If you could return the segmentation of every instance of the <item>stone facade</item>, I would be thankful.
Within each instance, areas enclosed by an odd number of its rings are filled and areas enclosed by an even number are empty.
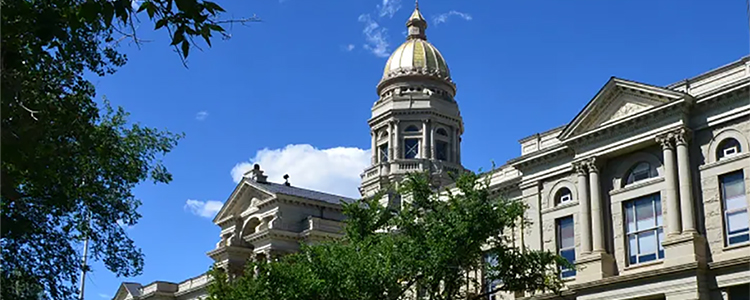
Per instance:
[[[577,271],[565,279],[564,299],[668,299],[750,299],[750,242],[748,236],[750,187],[750,56],[689,79],[664,87],[660,87],[613,77],[569,124],[519,140],[522,155],[486,174],[497,194],[527,202],[531,226],[510,234],[514,244],[531,249],[562,251],[563,238],[573,239],[564,251],[573,251]],[[426,22],[417,8],[407,23],[409,37],[387,64],[370,120],[373,155],[372,165],[362,172],[361,194],[368,196],[380,189],[392,188],[407,172],[429,170],[437,177],[436,185],[450,185],[450,181],[441,175],[448,171],[461,172],[460,145],[463,124],[455,97],[456,90],[445,61],[434,46],[426,42]],[[355,200],[267,181],[258,165],[238,185],[213,222],[222,229],[216,248],[207,254],[232,275],[242,271],[247,259],[266,259],[296,251],[300,242],[311,243],[341,236],[341,202]],[[157,282],[144,286],[123,282],[114,299],[196,299],[204,297],[209,279],[205,274],[179,283]],[[492,299],[558,299],[557,295],[518,292],[493,294]],[[564,237],[560,219],[572,218],[573,234]],[[405,153],[406,138],[418,140],[413,153]],[[392,204],[396,198],[391,194],[385,199]],[[471,287],[477,294],[486,287]]]

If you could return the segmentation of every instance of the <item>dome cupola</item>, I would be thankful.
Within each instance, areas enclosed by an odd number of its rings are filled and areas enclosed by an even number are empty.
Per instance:
[[[437,48],[427,41],[426,33],[427,23],[421,13],[417,2],[414,11],[407,21],[407,36],[406,41],[395,50],[390,56],[385,66],[383,76],[378,86],[379,93],[388,86],[405,80],[424,79],[435,81],[446,85],[451,94],[455,94],[455,84],[452,82],[449,69],[445,60]]]

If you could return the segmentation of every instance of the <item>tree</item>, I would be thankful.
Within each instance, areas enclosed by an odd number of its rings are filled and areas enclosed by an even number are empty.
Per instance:
[[[255,20],[220,20],[222,8],[214,2],[195,0],[146,0],[136,8],[131,0],[2,0],[2,40],[0,54],[2,130],[1,135],[2,166],[0,170],[2,273],[0,277],[2,299],[72,299],[76,297],[78,273],[83,269],[78,246],[85,236],[90,240],[90,256],[104,263],[116,275],[131,276],[141,273],[144,256],[127,236],[121,225],[134,225],[140,216],[137,212],[140,201],[131,193],[135,184],[148,180],[167,184],[172,178],[160,159],[173,148],[182,135],[143,126],[129,121],[123,108],[112,108],[107,101],[95,101],[95,88],[83,75],[88,72],[101,76],[113,73],[126,62],[126,57],[118,51],[119,43],[128,40],[139,43],[135,30],[140,15],[153,22],[155,30],[165,30],[183,63],[199,38],[209,45],[214,34],[225,34],[222,24]]]
[[[495,196],[489,191],[489,182],[472,173],[459,176],[454,190],[438,194],[431,190],[427,174],[413,174],[408,177],[401,192],[407,199],[399,210],[388,209],[380,205],[377,197],[350,204],[343,204],[346,216],[345,237],[339,240],[313,245],[302,245],[301,251],[270,262],[260,261],[250,262],[245,275],[230,281],[220,269],[210,271],[215,279],[209,288],[209,296],[214,300],[320,299],[414,299],[416,293],[423,299],[477,299],[498,291],[559,291],[562,286],[558,266],[571,267],[564,259],[551,252],[522,249],[510,243],[508,234],[524,223],[525,206],[522,202]],[[467,275],[483,268],[482,259],[487,254],[496,255],[498,263],[487,270],[487,278],[503,282],[494,290],[482,293],[466,286],[481,286],[476,278]]]

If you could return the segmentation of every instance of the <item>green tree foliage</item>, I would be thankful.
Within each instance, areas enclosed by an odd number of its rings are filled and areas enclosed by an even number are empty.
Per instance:
[[[143,265],[143,255],[121,227],[134,225],[140,216],[136,211],[140,203],[131,192],[135,185],[146,180],[167,183],[172,179],[160,159],[174,147],[181,135],[142,126],[128,121],[126,112],[121,108],[113,108],[106,101],[96,103],[94,86],[83,75],[103,76],[112,73],[126,62],[126,57],[117,50],[120,42],[127,40],[138,42],[135,32],[137,16],[146,17],[157,30],[165,30],[183,62],[196,38],[209,44],[214,34],[224,34],[223,22],[218,15],[224,10],[214,2],[197,0],[146,0],[136,6],[129,0],[2,0],[2,37],[0,54],[2,130],[1,135],[2,166],[0,175],[2,271],[0,286],[2,299],[72,299],[77,297],[76,281],[82,266],[79,246],[84,236],[90,237],[90,255],[117,275],[132,276],[140,273]]]
[[[387,209],[380,205],[377,197],[343,205],[347,216],[344,239],[313,245],[303,245],[300,252],[269,262],[250,262],[245,275],[229,281],[221,270],[211,270],[215,279],[209,289],[209,295],[213,300],[318,299],[414,299],[417,289],[422,299],[478,299],[487,294],[466,286],[482,286],[471,274],[483,268],[482,257],[488,254],[496,255],[498,264],[488,270],[487,278],[503,280],[496,291],[538,291],[557,292],[562,287],[557,266],[571,267],[565,260],[554,253],[518,248],[510,242],[508,233],[524,223],[525,206],[522,202],[494,196],[490,193],[489,182],[472,173],[460,175],[454,191],[442,193],[440,197],[431,190],[427,176],[423,174],[411,174],[403,185],[404,205],[398,210]]]

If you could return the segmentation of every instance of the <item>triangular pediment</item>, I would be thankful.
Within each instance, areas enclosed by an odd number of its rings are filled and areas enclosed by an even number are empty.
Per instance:
[[[268,190],[263,188],[261,184],[257,184],[253,181],[244,177],[240,182],[214,218],[213,222],[216,223],[227,218],[234,216],[240,216],[245,211],[255,206],[262,200],[268,199],[277,196]]]
[[[684,98],[686,94],[664,88],[612,77],[589,103],[584,108],[566,127],[560,134],[560,139],[565,140],[585,133],[606,125],[641,114],[653,108]]]

